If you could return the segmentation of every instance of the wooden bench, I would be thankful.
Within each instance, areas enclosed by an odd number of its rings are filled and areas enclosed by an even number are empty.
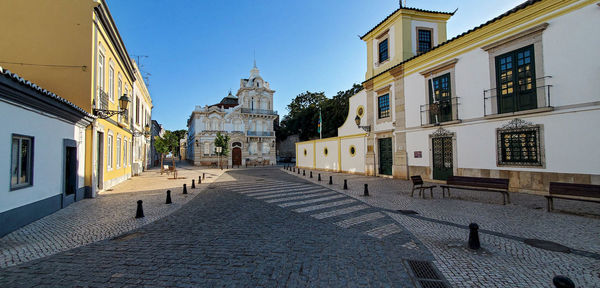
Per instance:
[[[593,202],[600,203],[600,185],[586,184],[565,183],[557,182],[550,182],[549,189],[549,195],[545,196],[547,200],[547,211],[550,212],[554,209],[553,204],[553,198],[573,200],[589,202]]]
[[[446,185],[439,185],[441,186],[444,198],[446,190],[450,198],[450,188],[468,190],[472,190],[490,192],[497,192],[503,194],[503,205],[510,202],[510,197],[508,192],[509,184],[509,179],[499,178],[466,177],[464,176],[449,176]]]
[[[419,190],[419,194],[423,199],[424,197],[424,190],[429,188],[430,192],[430,197],[433,198],[433,196],[432,189],[438,186],[434,185],[430,186],[424,186],[424,183],[420,175],[416,175],[410,177],[412,181],[413,185],[411,193],[411,197],[413,197],[414,191],[418,189]]]

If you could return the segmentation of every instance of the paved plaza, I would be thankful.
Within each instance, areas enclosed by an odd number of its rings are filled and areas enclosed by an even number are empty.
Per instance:
[[[552,287],[551,280],[556,275],[567,275],[580,287],[600,287],[600,220],[593,205],[557,202],[559,209],[572,211],[578,214],[550,213],[536,207],[544,205],[542,196],[512,194],[513,204],[501,206],[501,194],[453,191],[452,198],[441,199],[439,188],[434,190],[434,199],[410,197],[410,182],[399,180],[314,171],[306,171],[306,176],[276,167],[222,170],[184,167],[178,176],[186,179],[168,180],[154,171],[120,185],[96,199],[82,201],[14,232],[0,239],[4,264],[0,271],[0,287],[213,287],[217,286],[278,287]],[[569,247],[569,253],[548,251],[525,244],[526,239],[548,240]],[[471,221],[479,224],[482,250],[474,251],[467,249],[468,225]],[[181,185],[202,173],[207,173],[207,180],[186,196],[181,194]],[[95,217],[85,216],[74,225],[61,224],[67,216],[72,218],[89,209],[96,209]],[[136,199],[143,199],[146,218],[133,219]],[[164,205],[164,189],[172,189],[174,204]],[[365,182],[369,185],[370,197],[362,196]],[[349,190],[342,189],[343,178],[348,180]],[[6,245],[22,241],[19,249]],[[16,258],[5,257],[19,251]],[[317,181],[319,172],[324,181]],[[332,175],[333,185],[327,184]]]
[[[308,170],[300,172],[284,171],[289,174],[312,182],[352,197],[372,206],[387,210],[387,214],[415,236],[435,257],[434,262],[453,287],[551,287],[551,279],[556,275],[565,275],[572,279],[578,287],[600,287],[600,211],[596,203],[569,201],[554,201],[560,213],[549,213],[545,211],[545,197],[511,192],[512,204],[502,206],[502,196],[498,193],[458,190],[452,189],[452,198],[443,198],[440,187],[434,189],[434,199],[430,199],[428,190],[425,199],[420,199],[415,191],[415,197],[410,197],[411,181]],[[533,247],[524,243],[527,238],[554,242],[570,248],[570,253],[554,252]],[[469,230],[468,225],[474,222],[479,225],[482,250],[474,252],[466,248]],[[368,184],[370,197],[363,197],[364,184]],[[397,210],[412,210],[419,214],[400,214]],[[348,190],[343,190],[343,179],[348,183]],[[328,185],[330,175],[334,185]],[[317,181],[320,173],[322,181]]]

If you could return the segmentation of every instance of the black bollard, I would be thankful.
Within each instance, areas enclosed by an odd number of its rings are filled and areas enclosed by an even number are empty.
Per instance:
[[[205,173],[202,174],[202,179],[205,179]]]
[[[369,196],[368,185],[369,184],[364,184],[364,192],[363,196]]]
[[[321,181],[321,175],[319,172],[318,177],[318,181]]]
[[[297,172],[297,174],[300,174],[300,169],[298,169]]]
[[[305,171],[304,169],[302,175],[305,176],[306,176]]]
[[[293,166],[293,171],[291,172],[296,172],[295,166],[294,168]]]
[[[172,204],[171,193],[171,191],[169,190],[167,190],[166,193],[167,194],[166,199],[166,204]]]
[[[310,178],[313,178],[312,173],[312,171],[310,171]]]
[[[345,178],[344,181],[343,189],[346,190],[348,189],[347,182],[347,181]]]
[[[187,191],[187,189],[186,184],[183,184],[183,194],[188,194]]]
[[[201,178],[201,176],[199,176],[198,179],[198,184],[201,184],[202,183]]]
[[[468,225],[470,230],[469,234],[468,247],[471,249],[476,250],[480,248],[480,243],[478,233],[478,226],[476,223],[472,223]]]
[[[554,284],[556,288],[575,288],[575,285],[573,281],[569,278],[565,276],[561,275],[558,275],[553,278],[553,284]]]
[[[330,176],[329,179],[329,183],[327,184],[332,185],[333,184],[332,180],[332,176]]]
[[[191,189],[195,189],[196,188],[195,185],[195,181],[193,178],[192,181]]]
[[[144,215],[142,203],[144,202],[142,200],[138,200],[137,203],[137,209],[135,218],[141,218],[145,217]]]

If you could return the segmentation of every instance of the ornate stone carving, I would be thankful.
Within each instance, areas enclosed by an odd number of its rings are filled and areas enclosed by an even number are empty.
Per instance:
[[[451,137],[455,134],[454,133],[441,127],[431,134],[432,139],[433,138],[447,137]]]

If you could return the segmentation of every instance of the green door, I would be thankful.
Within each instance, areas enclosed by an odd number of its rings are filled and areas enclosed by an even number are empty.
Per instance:
[[[383,139],[378,139],[379,143],[379,174],[388,175],[392,175],[392,165],[393,161],[392,150],[392,138],[381,138]]]
[[[447,180],[447,177],[453,175],[453,159],[452,150],[453,152],[452,143],[452,137],[441,137],[432,139],[433,161],[433,179],[442,180]]]
[[[498,109],[499,113],[515,112],[537,108],[536,84],[535,79],[535,67],[533,45],[531,45],[496,57],[497,92],[498,98]]]

